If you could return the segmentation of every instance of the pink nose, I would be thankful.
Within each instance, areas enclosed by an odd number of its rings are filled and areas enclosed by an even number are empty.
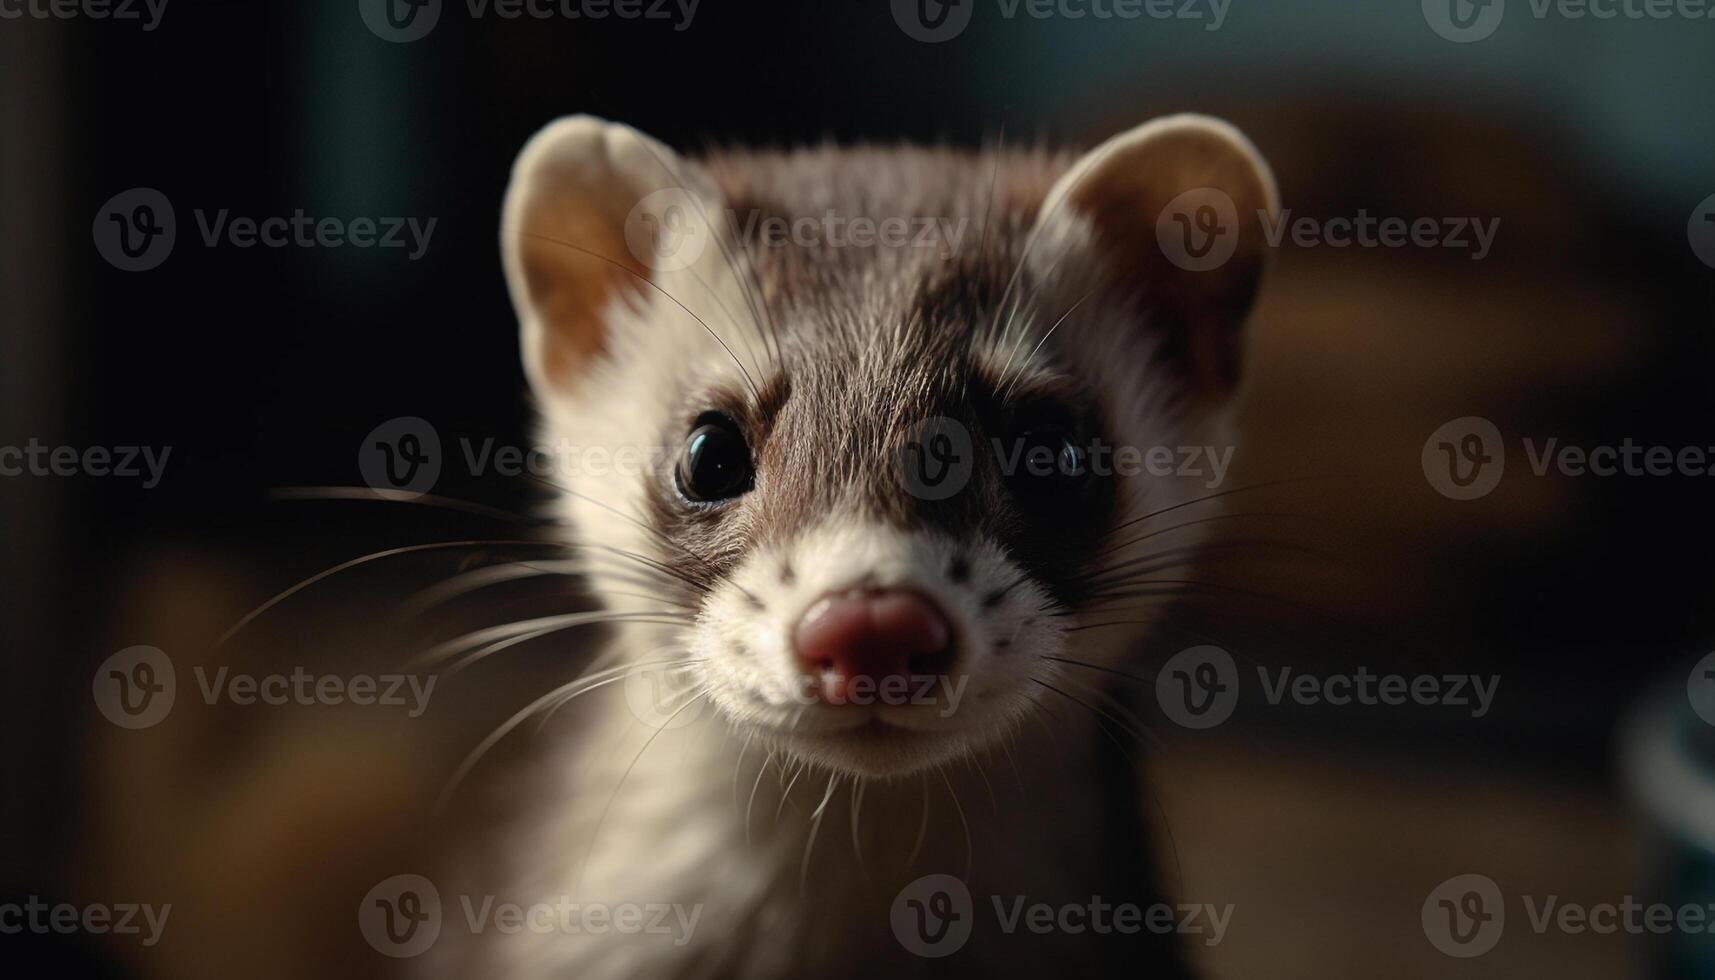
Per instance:
[[[850,688],[861,677],[872,695],[885,679],[943,675],[952,665],[951,629],[941,609],[916,591],[892,590],[859,590],[830,594],[811,605],[793,632],[797,661],[804,674],[818,681],[822,699],[839,702],[855,699]]]

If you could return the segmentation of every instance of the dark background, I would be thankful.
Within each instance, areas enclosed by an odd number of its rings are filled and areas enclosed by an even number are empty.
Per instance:
[[[1362,587],[1260,577],[1310,594],[1328,614],[1308,621],[1266,607],[1222,610],[1221,624],[1267,659],[1500,673],[1507,710],[1477,726],[1410,711],[1266,716],[1241,730],[1318,758],[1360,756],[1390,779],[1549,782],[1604,812],[1620,810],[1611,749],[1617,722],[1652,676],[1710,648],[1711,479],[1535,480],[1514,440],[1506,492],[1464,505],[1434,495],[1417,467],[1423,438],[1445,419],[1486,414],[1510,436],[1713,446],[1710,311],[1714,275],[1686,246],[1686,219],[1715,186],[1715,22],[1535,22],[1520,4],[1493,39],[1459,46],[1434,36],[1414,3],[1235,2],[1220,32],[1192,23],[1003,20],[987,3],[961,38],[933,46],[908,39],[882,2],[780,4],[703,0],[688,31],[657,21],[474,18],[450,2],[432,34],[412,44],[387,44],[363,27],[354,1],[170,2],[157,30],[116,22],[0,21],[1,443],[173,446],[163,484],[95,478],[0,479],[4,510],[5,793],[0,894],[65,894],[91,825],[89,670],[117,647],[152,640],[126,632],[153,584],[193,610],[206,604],[158,569],[187,556],[244,573],[240,594],[259,598],[345,556],[478,528],[465,518],[353,506],[266,502],[270,487],[359,483],[355,460],[362,435],[390,417],[420,415],[454,438],[527,439],[529,408],[496,250],[499,203],[514,153],[548,119],[580,111],[630,123],[687,152],[711,142],[794,144],[819,141],[1090,142],[1161,112],[1201,109],[1231,117],[1276,164],[1285,203],[1309,214],[1496,215],[1501,244],[1483,263],[1438,254],[1284,253],[1258,313],[1252,371],[1264,460],[1249,477],[1320,476],[1285,502],[1342,524],[1329,541],[1374,571]],[[227,208],[235,215],[410,216],[438,219],[427,254],[413,263],[399,250],[204,247],[192,211]],[[116,271],[92,247],[90,226],[104,200],[132,186],[161,189],[177,208],[178,246],[163,267],[142,274]],[[536,487],[449,470],[439,492],[507,507],[530,507]]]

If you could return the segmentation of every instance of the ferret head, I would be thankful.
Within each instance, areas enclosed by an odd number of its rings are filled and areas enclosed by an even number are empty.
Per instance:
[[[1162,118],[1083,154],[829,147],[785,153],[726,152],[690,160],[628,127],[577,116],[550,124],[520,154],[505,205],[502,239],[509,286],[522,323],[523,355],[564,492],[560,514],[599,595],[634,621],[620,627],[623,652],[638,669],[664,664],[691,703],[709,702],[744,733],[815,765],[872,777],[902,776],[986,747],[1065,685],[1069,661],[1111,667],[1144,627],[1095,628],[1097,618],[1148,621],[1112,606],[1149,544],[1132,545],[1141,517],[1209,492],[1207,469],[1190,478],[1161,463],[1184,447],[1222,445],[1223,411],[1240,377],[1242,326],[1266,262],[1259,215],[1276,208],[1272,178],[1250,144],[1228,125],[1201,117]]]

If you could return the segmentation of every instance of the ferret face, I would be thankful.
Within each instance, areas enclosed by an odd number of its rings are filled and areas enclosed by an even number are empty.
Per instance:
[[[1208,444],[1237,375],[1238,329],[1261,271],[1261,246],[1241,229],[1234,259],[1202,279],[1172,265],[1154,242],[1161,207],[1192,188],[1219,187],[1242,207],[1274,208],[1272,182],[1243,137],[1210,120],[1178,118],[1142,126],[1079,158],[1042,153],[972,154],[904,149],[725,154],[691,162],[627,128],[580,116],[548,127],[519,158],[501,235],[513,297],[521,313],[526,366],[544,411],[544,433],[565,459],[632,459],[638,466],[566,466],[562,513],[599,593],[616,609],[658,619],[622,627],[626,654],[637,665],[662,665],[690,702],[707,700],[746,735],[832,771],[884,778],[910,774],[989,746],[1052,695],[1068,658],[1107,664],[1129,639],[1112,631],[1098,644],[1072,640],[1111,588],[1126,530],[1141,516],[1206,492],[1201,483],[1117,471],[1117,450]],[[885,242],[859,243],[863,225],[908,229]]]

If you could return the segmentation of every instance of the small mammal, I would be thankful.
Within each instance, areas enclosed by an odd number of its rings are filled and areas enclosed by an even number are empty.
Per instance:
[[[1179,115],[1148,122],[1085,153],[887,148],[722,151],[691,160],[627,126],[581,116],[553,122],[518,157],[503,213],[502,256],[545,438],[607,453],[645,446],[641,466],[589,466],[557,475],[556,514],[596,593],[623,621],[529,785],[526,824],[477,862],[501,902],[599,908],[604,914],[442,942],[433,960],[449,973],[496,978],[995,976],[1185,976],[1180,937],[1156,931],[1032,930],[1010,916],[1019,905],[1159,904],[1140,778],[1104,727],[1102,706],[1149,631],[1154,606],[1137,598],[1164,540],[1195,543],[1199,528],[1141,541],[1155,515],[1208,493],[1205,482],[1107,471],[1095,447],[1230,446],[1229,409],[1242,372],[1243,326],[1267,263],[1260,222],[1227,222],[1231,257],[1203,268],[1169,258],[1173,202],[1214,188],[1243,216],[1277,210],[1273,176],[1250,143],[1225,122]],[[922,248],[925,232],[874,246],[778,229],[829,227],[826,215],[969,232]],[[962,882],[961,905],[911,890],[936,873]],[[652,688],[671,709],[650,720],[634,695]],[[952,952],[933,945],[956,927],[970,930]],[[643,909],[625,929],[615,911]]]

